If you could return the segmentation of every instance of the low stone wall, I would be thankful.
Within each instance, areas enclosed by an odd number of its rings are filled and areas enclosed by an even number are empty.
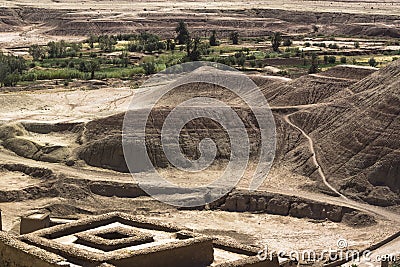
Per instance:
[[[359,212],[351,208],[299,198],[298,197],[266,192],[252,192],[239,190],[235,190],[229,194],[226,198],[210,205],[211,209],[217,209],[234,212],[257,212],[285,216],[290,216],[298,218],[306,218],[318,220],[323,220],[327,219],[334,222],[341,222],[344,216],[348,214],[357,215]],[[372,217],[369,222],[374,222]]]
[[[236,242],[232,240],[226,240],[222,239],[214,238],[213,243],[213,248],[240,255],[245,256],[244,258],[234,260],[230,260],[226,262],[214,264],[213,267],[279,267],[279,263],[278,258],[276,254],[273,255],[272,259],[267,259],[263,260],[258,257],[259,251],[263,248],[252,246],[244,245]],[[178,233],[178,239],[186,239],[191,237],[200,236],[200,234],[194,233],[190,231],[182,231]]]
[[[89,232],[91,233],[85,232],[79,233],[74,235],[79,239],[75,243],[90,247],[101,250],[106,252],[120,249],[128,247],[133,246],[154,242],[153,236],[142,232],[123,227],[115,227],[110,229],[108,228],[100,230],[96,230]]]
[[[3,169],[12,172],[21,172],[34,178],[47,179],[54,178],[55,176],[53,172],[49,169],[36,167],[33,167],[22,164],[0,164],[0,169]]]
[[[0,266],[15,267],[33,267],[31,266],[40,267],[58,267],[63,266],[62,262],[65,262],[65,259],[52,253],[50,253],[34,246],[28,245],[18,240],[5,232],[0,232]]]
[[[83,123],[75,122],[77,123],[48,123],[42,122],[44,123],[38,122],[22,122],[22,124],[27,131],[43,134],[47,134],[53,132],[73,131],[77,131],[80,129],[77,127],[83,127]]]
[[[125,184],[114,182],[105,182],[99,181],[101,182],[93,182],[89,184],[89,188],[92,193],[103,196],[110,197],[114,196],[124,198],[135,198],[141,196],[145,196],[147,195],[142,189],[138,187],[138,185],[130,183]]]

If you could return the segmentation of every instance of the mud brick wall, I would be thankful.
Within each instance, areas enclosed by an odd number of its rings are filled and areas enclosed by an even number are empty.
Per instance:
[[[115,260],[110,260],[111,264],[121,267],[129,267],[152,266],[179,267],[195,266],[200,267],[205,267],[210,265],[214,261],[213,250],[213,245],[212,240],[204,240],[200,241],[198,240],[186,246],[180,246],[176,247],[172,246],[170,250],[165,250],[154,252],[154,253],[135,255],[131,258],[127,258]]]
[[[0,232],[0,266],[9,267],[33,267],[31,266],[40,267],[60,267],[61,262],[65,261],[65,259],[54,254],[45,251],[33,246],[28,245],[20,241],[15,239],[10,235],[5,232]]]
[[[210,206],[213,209],[217,209],[234,212],[250,212],[265,213],[286,216],[290,216],[298,218],[306,218],[318,220],[323,220],[327,219],[334,222],[341,222],[343,218],[346,214],[353,214],[358,213],[354,209],[320,202],[303,199],[297,197],[265,192],[252,192],[241,190],[235,190],[224,199],[218,201]]]

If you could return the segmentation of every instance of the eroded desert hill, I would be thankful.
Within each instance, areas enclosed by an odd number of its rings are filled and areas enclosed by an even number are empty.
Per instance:
[[[299,112],[292,117],[293,121],[307,132],[315,141],[315,148],[321,164],[333,183],[345,194],[357,197],[371,203],[382,205],[389,205],[399,201],[398,196],[400,192],[400,143],[399,139],[400,127],[400,61],[397,61],[347,88],[351,95],[344,98],[339,98],[326,105],[314,108],[305,112]],[[386,195],[386,200],[382,200],[378,196]]]

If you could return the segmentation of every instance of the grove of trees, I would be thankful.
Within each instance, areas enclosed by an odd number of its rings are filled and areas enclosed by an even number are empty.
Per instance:
[[[167,44],[166,43],[160,40],[159,36],[152,34],[144,32],[133,38],[132,38],[127,47],[128,51],[133,52],[145,52],[152,53],[155,51],[166,49],[168,43],[169,49],[170,47],[171,49],[172,45],[171,39]]]
[[[21,57],[11,56],[0,53],[0,86],[14,86],[20,81],[22,72],[26,69],[26,60]]]

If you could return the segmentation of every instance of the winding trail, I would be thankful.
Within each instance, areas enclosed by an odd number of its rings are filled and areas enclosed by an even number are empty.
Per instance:
[[[301,128],[295,124],[290,120],[290,116],[291,116],[310,107],[320,106],[324,104],[313,104],[309,105],[300,105],[296,107],[300,110],[283,116],[284,121],[302,133],[303,136],[308,140],[310,152],[312,153],[313,162],[316,167],[321,178],[323,182],[331,191],[335,193],[337,197],[331,197],[318,195],[318,197],[312,193],[303,194],[298,192],[295,193],[291,192],[284,192],[283,189],[278,191],[283,193],[295,195],[308,199],[312,199],[317,197],[318,200],[326,201],[334,199],[334,203],[344,206],[352,207],[352,208],[381,217],[394,222],[400,223],[400,215],[378,206],[374,206],[369,204],[358,202],[354,200],[350,199],[341,193],[329,183],[321,165],[320,165],[314,146],[314,140]],[[288,108],[293,108],[297,106],[288,106]],[[279,107],[280,109],[284,109],[286,107]],[[272,106],[271,109],[275,109]]]
[[[342,194],[331,185],[327,180],[326,175],[325,175],[321,166],[318,161],[314,146],[314,142],[310,136],[302,129],[296,125],[290,120],[290,116],[296,113],[296,112],[287,115],[283,117],[285,121],[286,122],[293,127],[300,131],[307,140],[308,140],[310,152],[312,153],[312,157],[314,164],[316,167],[318,172],[322,179],[324,184],[332,191],[338,196],[346,200],[348,200],[348,198]]]

